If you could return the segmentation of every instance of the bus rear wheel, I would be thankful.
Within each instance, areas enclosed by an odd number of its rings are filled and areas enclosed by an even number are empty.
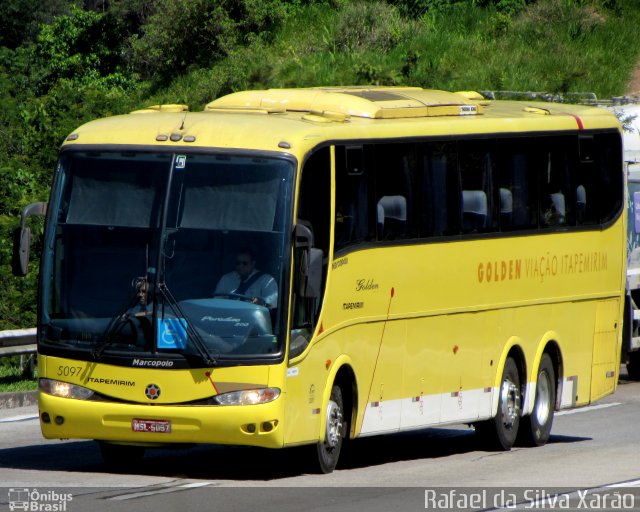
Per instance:
[[[518,370],[515,362],[510,356],[505,363],[499,391],[497,415],[493,418],[476,424],[475,428],[484,445],[489,449],[507,451],[514,445],[520,424],[521,402],[522,397]]]
[[[640,380],[640,350],[635,351],[628,353],[628,361],[626,365],[629,379],[636,381]]]
[[[345,423],[344,405],[342,391],[339,386],[334,385],[325,411],[326,417],[326,426],[324,440],[317,444],[317,456],[318,468],[321,473],[331,473],[335,468],[338,462],[343,442],[344,434],[346,432]]]
[[[556,391],[555,372],[551,359],[548,354],[544,354],[541,360],[537,376],[534,408],[531,414],[522,418],[518,440],[522,444],[526,446],[543,446],[549,439],[554,416]]]

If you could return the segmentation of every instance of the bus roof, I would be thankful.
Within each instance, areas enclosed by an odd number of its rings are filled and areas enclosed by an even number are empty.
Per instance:
[[[191,146],[267,150],[293,152],[303,151],[326,140],[363,140],[373,138],[391,138],[501,133],[569,131],[610,128],[621,129],[617,117],[605,109],[586,106],[522,101],[490,101],[473,92],[456,93],[410,87],[326,87],[301,89],[277,89],[237,92],[217,99],[207,104],[203,112],[190,112],[185,105],[156,105],[124,115],[96,120],[79,127],[65,140],[65,145],[118,145],[187,147]]]

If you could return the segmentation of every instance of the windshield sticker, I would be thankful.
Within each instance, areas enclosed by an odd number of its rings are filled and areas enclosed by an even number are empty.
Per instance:
[[[176,158],[175,169],[178,170],[182,170],[186,168],[186,155],[178,155]]]
[[[184,349],[186,346],[187,333],[186,335],[187,324],[186,320],[182,318],[170,318],[160,319],[160,317],[157,321],[158,330],[157,328],[157,347],[160,349]]]

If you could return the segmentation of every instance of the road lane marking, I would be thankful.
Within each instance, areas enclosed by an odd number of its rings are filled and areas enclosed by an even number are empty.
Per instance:
[[[596,405],[567,410],[563,410],[555,413],[555,416],[567,415],[586,412],[590,412],[594,410],[603,409],[615,406],[622,405],[622,403],[618,402],[611,403],[601,404]]]
[[[16,422],[34,420],[38,418],[38,414],[29,414],[25,415],[21,415],[5,418],[0,419],[0,423],[5,423]]]
[[[640,479],[636,480],[621,482],[609,485],[606,487],[615,488],[619,488],[636,487],[640,487]]]
[[[166,486],[160,488],[152,489],[124,494],[107,498],[110,501],[122,501],[142,498],[150,496],[178,492],[196,488],[219,485],[215,482],[211,481],[204,481],[202,482],[193,482],[189,483]]]

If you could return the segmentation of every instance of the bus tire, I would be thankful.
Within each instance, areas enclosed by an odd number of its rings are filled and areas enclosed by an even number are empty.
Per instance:
[[[344,421],[345,415],[343,397],[341,388],[337,385],[333,385],[330,397],[325,411],[326,419],[326,426],[324,440],[317,443],[317,456],[318,468],[320,472],[325,474],[330,473],[335,469],[339,459],[344,437],[346,430]]]
[[[519,375],[516,362],[509,356],[505,363],[500,385],[497,412],[495,417],[475,424],[476,431],[485,447],[491,450],[508,451],[515,443],[518,431],[520,420],[522,398]]]
[[[521,421],[518,440],[520,444],[527,446],[543,446],[549,439],[554,417],[556,394],[556,380],[553,364],[549,355],[545,353],[541,359],[536,382],[535,401],[533,410],[531,414],[522,418]]]
[[[636,350],[628,353],[628,361],[626,366],[629,379],[635,381],[640,381],[640,350]]]
[[[100,450],[104,463],[110,468],[116,470],[125,470],[135,466],[141,462],[144,456],[145,450],[143,447],[139,446],[113,444],[105,442],[99,442]]]

